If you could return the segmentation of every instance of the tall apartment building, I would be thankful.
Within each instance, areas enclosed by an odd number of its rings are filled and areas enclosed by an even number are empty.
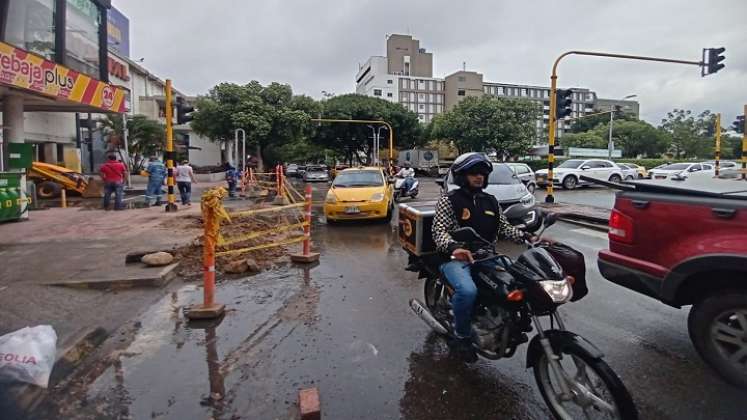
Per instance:
[[[356,90],[358,94],[377,97],[402,104],[406,108],[418,114],[419,120],[424,123],[430,122],[436,114],[450,110],[466,97],[479,97],[485,95],[513,98],[521,98],[533,101],[542,109],[536,122],[538,143],[546,138],[550,104],[550,88],[546,86],[523,85],[484,81],[482,74],[474,71],[460,70],[442,78],[433,78],[433,55],[420,47],[420,42],[408,35],[390,35],[387,40],[387,56],[372,56],[364,65],[360,66],[356,79]],[[624,110],[638,115],[638,103],[634,101],[616,101],[597,98],[596,93],[586,88],[570,88],[572,92],[572,113],[569,118],[577,118],[590,113],[609,110],[611,105],[622,105]],[[562,137],[563,133],[570,128],[570,120],[558,124],[557,136]]]

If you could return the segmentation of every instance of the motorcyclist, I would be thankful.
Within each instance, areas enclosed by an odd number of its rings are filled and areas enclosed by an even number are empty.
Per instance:
[[[491,163],[483,154],[474,152],[461,155],[454,161],[451,170],[455,184],[460,187],[441,196],[437,203],[432,232],[434,241],[439,252],[449,255],[452,260],[441,265],[440,270],[455,292],[451,300],[455,323],[454,328],[455,339],[452,343],[452,348],[468,362],[473,362],[478,359],[472,347],[471,315],[477,294],[477,289],[472,277],[469,263],[474,261],[472,253],[475,249],[469,249],[452,239],[451,232],[462,227],[471,227],[481,236],[491,242],[498,238],[506,239],[518,243],[523,243],[528,234],[510,224],[502,213],[498,202],[495,197],[482,191],[488,184],[488,177],[493,168]],[[499,260],[491,260],[480,264],[500,265]]]
[[[403,184],[404,191],[408,192],[414,183],[415,171],[411,166],[410,162],[405,162],[402,168],[397,172],[396,177],[402,178],[404,179]]]

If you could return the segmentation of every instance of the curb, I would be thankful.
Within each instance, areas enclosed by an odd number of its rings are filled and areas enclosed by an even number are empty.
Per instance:
[[[176,272],[179,262],[176,262],[161,268],[158,273],[152,276],[144,277],[117,278],[109,279],[103,279],[99,278],[93,279],[74,280],[45,283],[45,285],[85,289],[122,289],[142,287],[148,287],[152,288],[163,287],[176,277]]]

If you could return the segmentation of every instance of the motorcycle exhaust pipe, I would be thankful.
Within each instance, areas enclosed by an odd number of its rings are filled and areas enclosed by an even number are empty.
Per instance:
[[[439,322],[435,318],[431,313],[421,302],[416,299],[412,299],[408,302],[410,306],[413,311],[417,315],[429,326],[435,331],[441,334],[445,335],[449,335],[447,329]]]

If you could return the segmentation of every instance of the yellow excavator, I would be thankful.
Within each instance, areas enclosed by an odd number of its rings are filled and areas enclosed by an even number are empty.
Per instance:
[[[40,198],[55,198],[59,196],[63,188],[68,191],[73,191],[78,193],[85,198],[103,197],[103,185],[100,181],[61,166],[40,162],[33,162],[31,168],[28,169],[28,178],[35,181],[36,186],[37,196]]]

